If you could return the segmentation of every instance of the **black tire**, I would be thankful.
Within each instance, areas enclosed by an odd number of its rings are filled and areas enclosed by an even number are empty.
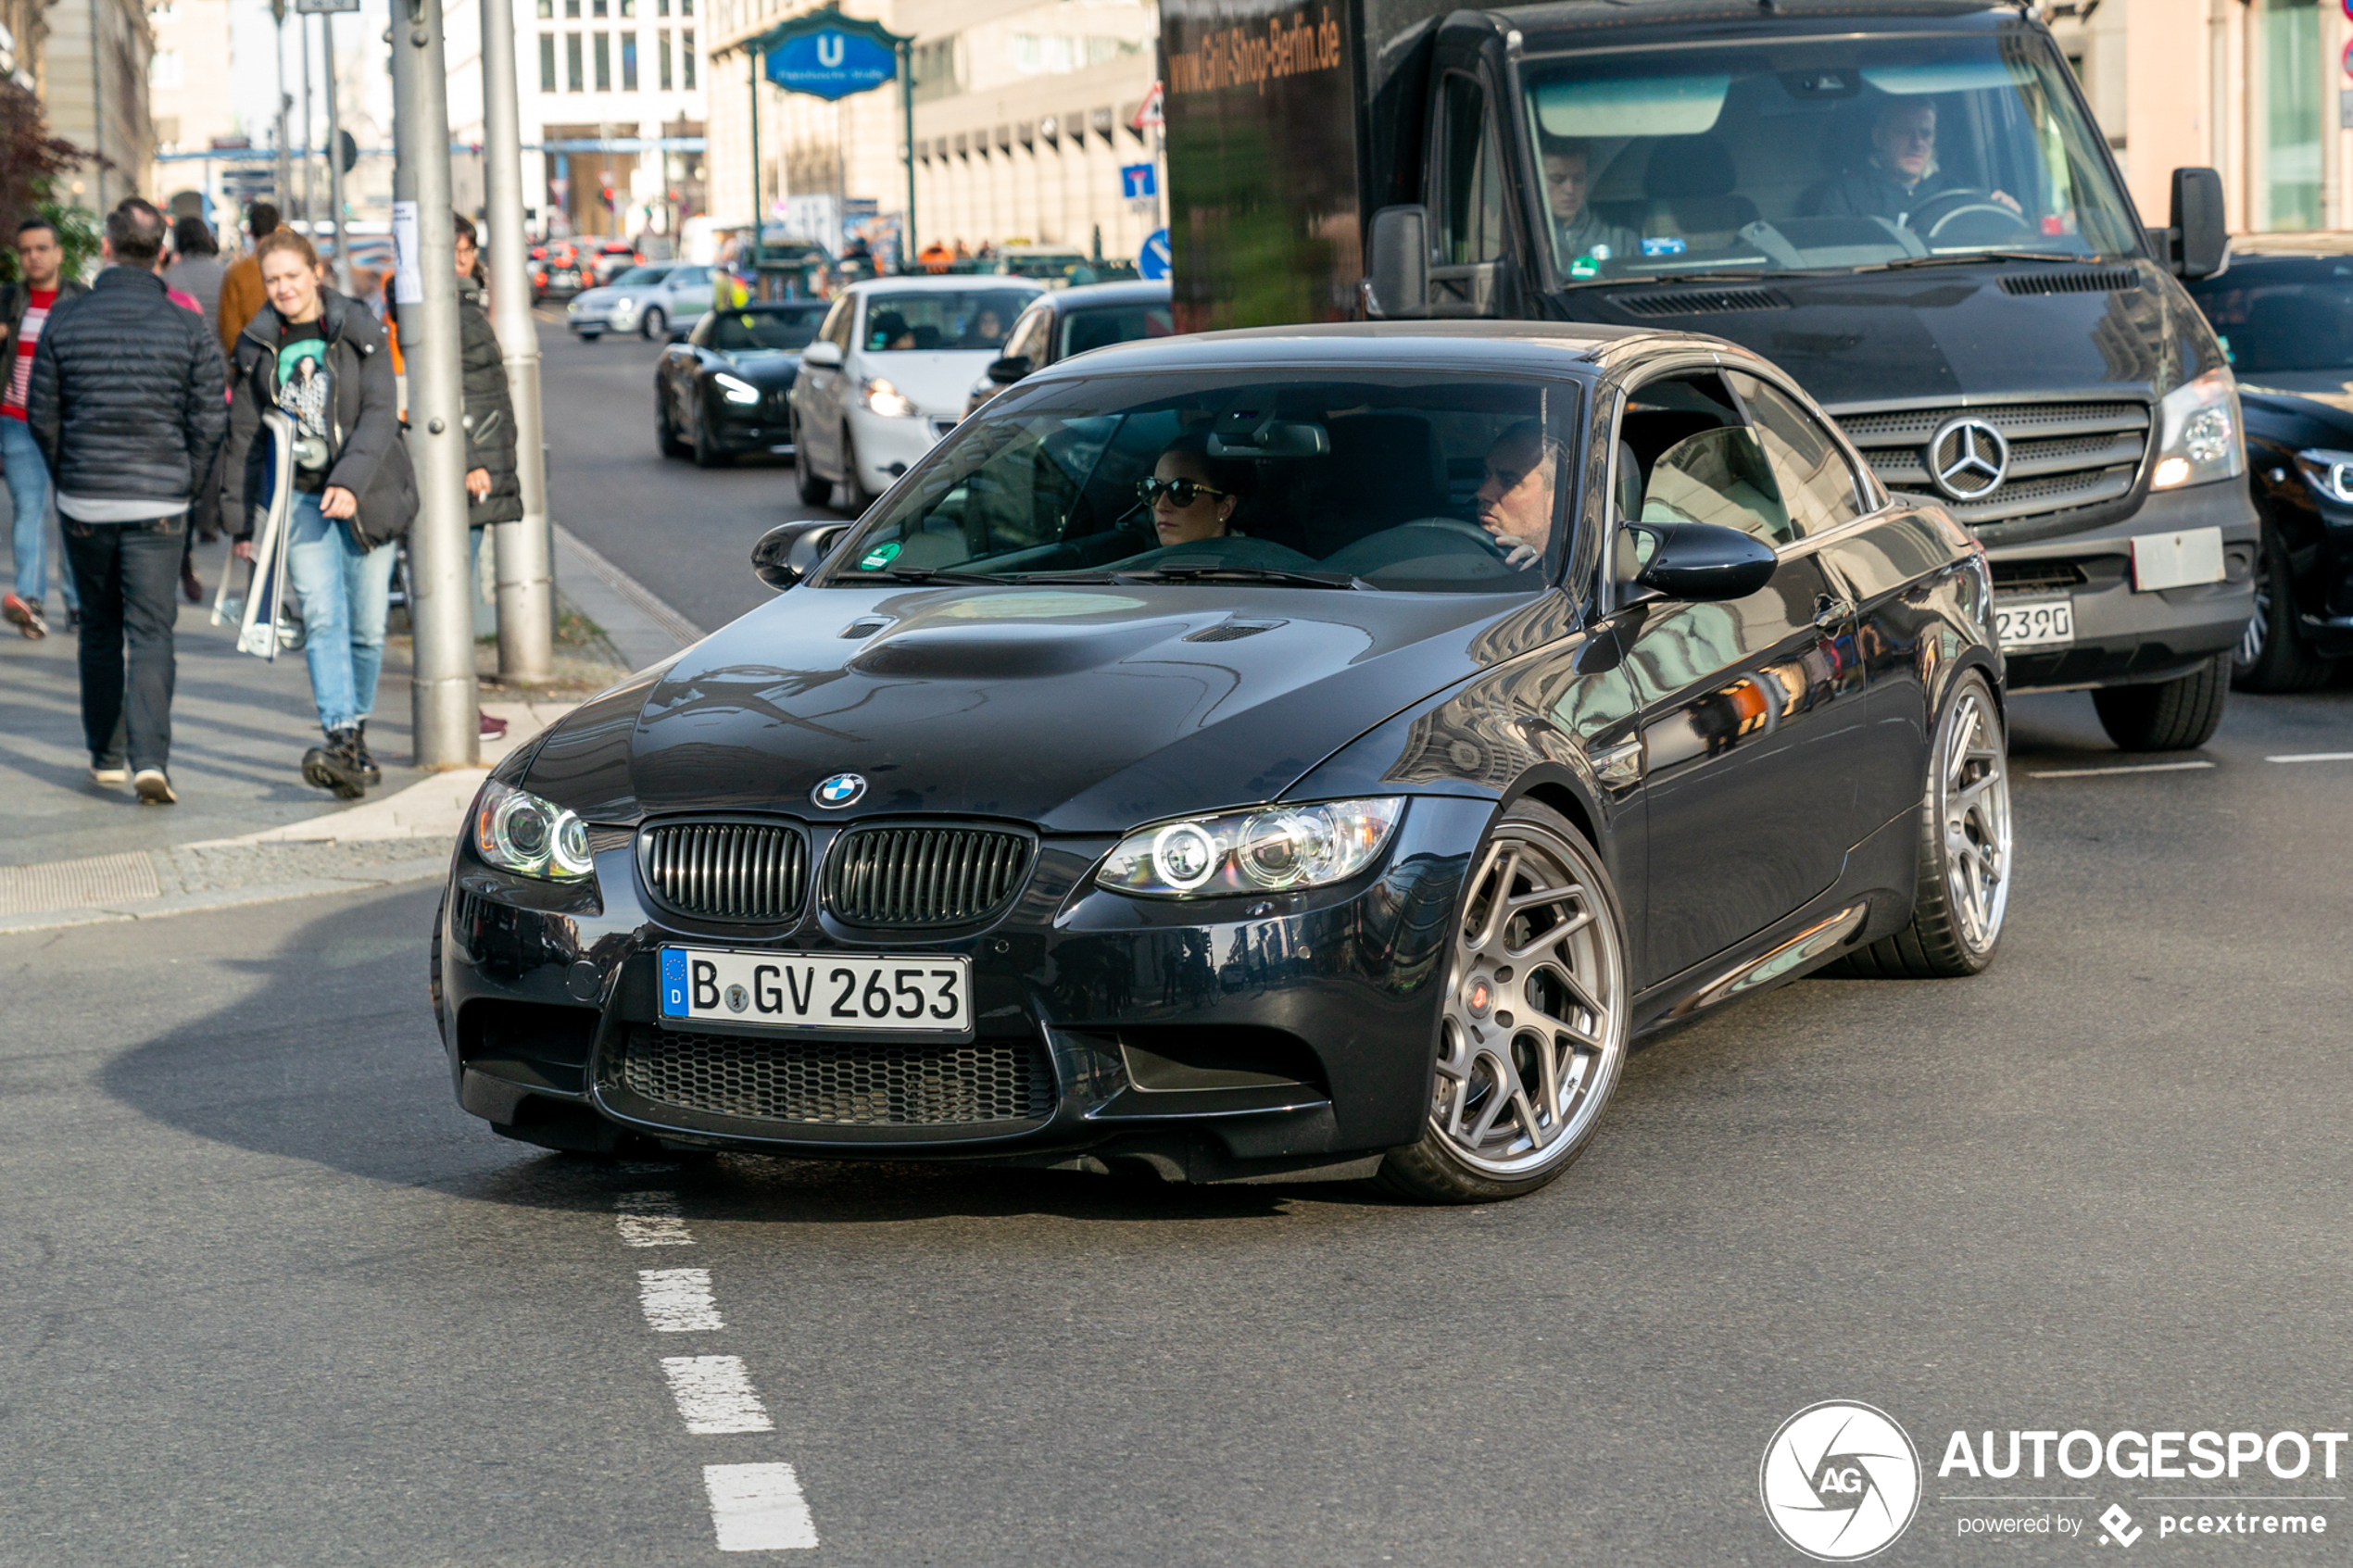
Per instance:
[[[732,462],[734,455],[711,443],[709,436],[707,420],[697,419],[692,440],[692,459],[698,469],[711,470],[727,466]]]
[[[429,942],[429,965],[428,985],[430,1000],[437,1029],[446,1048],[447,1042],[447,1028],[444,1014],[445,995],[442,970],[444,939],[443,933],[447,906],[447,890],[445,884],[436,905]]]
[[[2296,622],[2291,571],[2284,542],[2270,518],[2261,520],[2256,610],[2240,646],[2232,656],[2231,684],[2234,689],[2261,693],[2286,693],[2312,690],[2327,683],[2334,672],[2335,661],[2314,657],[2303,642]]]
[[[796,419],[794,426],[795,470],[799,495],[803,503],[810,506],[824,506],[829,500],[833,487],[831,483],[817,475],[811,465],[805,444],[801,441]]]
[[[2158,752],[2194,749],[2207,744],[2220,725],[2229,692],[2233,655],[2225,651],[2194,673],[2165,683],[2098,689],[2092,696],[2102,728],[2119,747],[2129,752]]]
[[[641,333],[647,341],[661,342],[666,336],[667,320],[665,312],[659,307],[648,307],[641,320]]]
[[[1589,1148],[1614,1089],[1629,1044],[1632,988],[1622,906],[1596,851],[1567,818],[1533,800],[1522,800],[1499,816],[1475,858],[1452,929],[1456,934],[1441,995],[1432,1098],[1419,1141],[1387,1152],[1376,1180],[1394,1194],[1422,1203],[1466,1204],[1521,1198],[1550,1184]],[[1519,1104],[1495,1071],[1480,1069],[1481,1053],[1511,1058],[1514,1083],[1529,1085],[1522,1049],[1543,1049],[1545,1031],[1531,1026],[1550,1008],[1580,1012],[1593,1049],[1573,1075],[1565,1069],[1580,1053],[1568,1050],[1549,1080],[1571,1086],[1567,1099],[1538,1108],[1539,1095],[1527,1095],[1539,1122],[1551,1117],[1552,1142],[1539,1142],[1533,1123],[1515,1118],[1529,1139],[1526,1154],[1511,1153],[1507,1129],[1503,1158],[1483,1158],[1499,1148],[1474,1131],[1460,1138],[1441,1124],[1451,1119],[1459,1129],[1480,1105]],[[1479,984],[1484,999],[1466,997],[1474,982],[1485,982],[1498,944],[1514,966],[1494,968],[1492,991]],[[1538,982],[1545,970],[1576,974],[1577,992],[1555,981],[1539,994]],[[1508,896],[1525,907],[1508,915],[1495,914],[1495,900]],[[1478,1127],[1504,1121],[1491,1108]],[[1556,898],[1530,902],[1549,889]],[[1533,849],[1533,867],[1518,852]],[[1573,906],[1580,919],[1561,914]]]
[[[840,433],[841,474],[837,508],[854,519],[862,517],[875,498],[864,490],[858,470],[857,459],[850,433],[845,425]]]
[[[665,395],[658,395],[657,419],[658,445],[662,456],[666,458],[683,458],[690,454],[691,448],[687,444],[679,440],[675,433],[674,413],[670,399]]]
[[[1998,947],[2013,864],[2007,778],[2006,729],[1985,677],[1972,670],[1957,681],[1935,729],[1918,824],[1916,897],[1908,927],[1847,955],[1822,972],[1856,978],[1958,978],[1979,973],[1991,963]],[[1975,785],[1980,793],[1968,797],[1986,809],[1964,811],[1956,822],[1947,809],[1957,799],[1956,778],[1965,786]],[[1956,863],[1955,834],[1978,851]],[[1977,867],[1992,861],[1991,885],[1977,878]],[[1991,734],[1956,735],[1962,725],[1981,727]]]

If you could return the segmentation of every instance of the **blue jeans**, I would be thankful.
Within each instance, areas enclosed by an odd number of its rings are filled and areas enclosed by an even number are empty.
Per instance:
[[[389,542],[365,553],[358,549],[344,523],[324,518],[316,495],[298,494],[295,496],[287,573],[301,608],[306,632],[305,654],[321,725],[330,732],[351,725],[371,713],[383,659],[390,583],[397,546]]]
[[[45,544],[51,490],[50,477],[38,445],[24,420],[0,417],[0,470],[4,470],[12,505],[13,590],[22,599],[39,605],[45,597],[47,569]],[[60,581],[62,598],[69,611],[80,606],[70,559],[60,550]]]

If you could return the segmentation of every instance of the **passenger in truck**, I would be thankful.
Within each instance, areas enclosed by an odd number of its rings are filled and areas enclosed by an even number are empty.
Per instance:
[[[1936,155],[1938,110],[1932,99],[1890,96],[1883,99],[1874,118],[1869,137],[1871,151],[1865,164],[1830,181],[1812,207],[1817,215],[1877,217],[1906,224],[1910,215],[1944,192],[1969,188],[1944,175]],[[2018,213],[2020,202],[2003,191],[1994,190],[1990,198]]]

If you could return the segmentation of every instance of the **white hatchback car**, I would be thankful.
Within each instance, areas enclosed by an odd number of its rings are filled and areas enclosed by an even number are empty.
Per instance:
[[[833,498],[839,508],[855,516],[959,422],[972,382],[998,357],[1013,322],[1042,288],[1030,280],[1006,276],[891,276],[853,284],[836,298],[813,342],[801,351],[800,368],[790,395],[799,495],[812,506]]]

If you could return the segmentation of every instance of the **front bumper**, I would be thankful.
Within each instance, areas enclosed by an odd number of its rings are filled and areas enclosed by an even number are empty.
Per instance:
[[[1097,1169],[1127,1160],[1185,1179],[1212,1180],[1344,1164],[1416,1139],[1428,1111],[1438,1009],[1459,884],[1492,808],[1478,800],[1416,797],[1381,867],[1337,888],[1192,904],[1130,898],[1095,889],[1088,879],[1114,838],[1046,838],[1023,892],[1001,920],[947,937],[850,932],[817,907],[777,927],[710,922],[659,911],[643,889],[633,842],[610,829],[592,888],[567,890],[503,875],[459,848],[442,920],[443,1035],[459,1102],[505,1135],[558,1148],[613,1148],[625,1137],[830,1158],[953,1159]],[[686,1044],[657,1022],[657,950],[664,942],[818,953],[957,953],[972,960],[976,1049],[1026,1054],[1044,1077],[1031,1114],[953,1124],[911,1116],[857,1125],[739,1117],[648,1097],[630,1063]],[[780,1073],[878,1037],[766,1035],[698,1022],[698,1048],[759,1058]],[[810,864],[823,865],[835,828],[812,825]]]
[[[566,321],[569,328],[576,333],[592,334],[607,332],[626,332],[637,330],[640,320],[639,310],[633,305],[615,305],[584,309],[574,306],[567,308]]]
[[[708,391],[703,394],[704,419],[711,440],[723,451],[740,454],[761,453],[791,454],[795,441],[789,388],[764,389],[758,403],[748,405],[728,402],[723,394]]]
[[[2120,521],[2093,530],[2019,545],[1989,546],[1997,595],[2067,592],[2073,600],[2075,641],[2066,647],[2017,649],[2006,652],[2007,685],[2012,692],[2143,684],[2177,679],[2238,645],[2252,613],[2259,531],[2251,498],[2244,479],[2150,494],[2137,511]],[[2177,589],[2136,593],[2132,585],[2131,540],[2135,536],[2219,526],[2223,541],[2225,581]]]
[[[859,483],[868,495],[880,495],[959,422],[957,414],[925,410],[912,417],[886,418],[854,403],[847,415],[857,464]]]

